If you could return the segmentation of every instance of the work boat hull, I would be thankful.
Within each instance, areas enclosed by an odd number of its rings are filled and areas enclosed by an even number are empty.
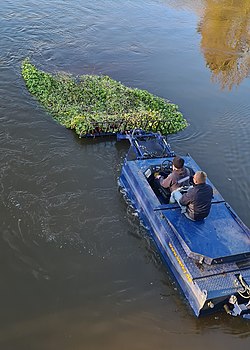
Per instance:
[[[173,161],[173,154],[170,150],[168,156],[160,157],[138,156],[130,160],[129,152],[122,169],[119,184],[127,199],[138,213],[140,219],[153,239],[160,253],[163,260],[174,276],[187,300],[196,316],[224,308],[233,315],[243,314],[247,317],[249,303],[250,267],[250,231],[225,201],[209,180],[207,181],[213,188],[214,194],[210,214],[205,220],[194,222],[186,218],[177,204],[163,203],[156,194],[151,185],[154,173],[160,169],[163,162]],[[194,171],[201,169],[189,155],[184,157],[185,165]],[[228,302],[236,295],[238,301],[233,305]],[[235,306],[241,305],[243,299],[243,307],[240,306],[240,311],[235,311]],[[133,153],[137,151],[132,149]]]

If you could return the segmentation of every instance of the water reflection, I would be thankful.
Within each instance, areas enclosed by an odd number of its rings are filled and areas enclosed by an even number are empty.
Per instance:
[[[249,0],[174,0],[163,0],[168,6],[172,6],[178,10],[182,10],[195,12],[200,19],[198,26],[198,31],[201,35],[201,49],[205,59],[207,67],[212,71],[212,81],[220,84],[221,88],[231,90],[234,85],[238,86],[250,73],[250,4]]]
[[[250,71],[250,56],[249,52],[250,44],[250,4],[249,0],[223,0],[219,2],[216,0],[207,0],[203,16],[198,27],[198,31],[200,32],[202,37],[201,42],[201,48],[208,66],[212,72],[212,80],[220,83],[222,89],[228,88],[230,91],[234,85],[238,85],[242,82],[244,78],[248,76]]]

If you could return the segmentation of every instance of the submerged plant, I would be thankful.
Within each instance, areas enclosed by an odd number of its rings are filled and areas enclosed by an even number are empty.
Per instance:
[[[162,98],[155,96],[144,90],[129,88],[107,76],[85,75],[76,78],[72,76],[63,74],[53,75],[39,70],[27,59],[22,62],[22,75],[28,89],[59,123],[69,128],[74,129],[79,136],[104,132],[125,132],[137,128],[141,128],[147,131],[160,132],[163,134],[170,134],[178,132],[186,127],[187,123],[178,109],[177,105],[170,103]]]

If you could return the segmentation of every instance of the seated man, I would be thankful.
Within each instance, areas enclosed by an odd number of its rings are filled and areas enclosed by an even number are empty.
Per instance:
[[[179,191],[174,192],[174,197],[181,207],[183,212],[185,212],[186,217],[194,221],[198,221],[203,219],[207,217],[210,211],[212,198],[213,196],[213,191],[210,185],[206,184],[206,180],[207,176],[205,172],[201,171],[197,171],[193,177],[194,186],[189,188],[187,192],[182,195]],[[183,210],[183,206],[186,206],[186,210]]]
[[[173,170],[171,174],[170,174],[165,178],[161,176],[158,176],[159,182],[162,187],[170,190],[171,195],[169,203],[173,203],[176,201],[175,200],[172,194],[181,187],[184,186],[189,186],[190,182],[190,171],[188,168],[184,167],[184,159],[180,157],[176,156],[173,160]]]

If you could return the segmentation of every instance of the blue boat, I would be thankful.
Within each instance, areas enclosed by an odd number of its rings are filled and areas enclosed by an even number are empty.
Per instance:
[[[119,181],[119,185],[126,198],[138,213],[140,219],[153,239],[161,255],[163,261],[172,273],[196,316],[216,311],[224,308],[227,313],[233,316],[239,316],[250,319],[250,230],[241,220],[213,185],[208,178],[207,182],[213,187],[213,199],[210,214],[205,220],[193,222],[183,215],[178,204],[169,204],[167,197],[163,192],[157,192],[154,186],[155,173],[171,171],[172,160],[175,155],[165,137],[157,133],[148,133],[138,129],[126,135],[118,135],[118,140],[126,138],[130,140],[130,147],[123,165]],[[184,157],[186,167],[195,172],[201,169],[189,154]]]

